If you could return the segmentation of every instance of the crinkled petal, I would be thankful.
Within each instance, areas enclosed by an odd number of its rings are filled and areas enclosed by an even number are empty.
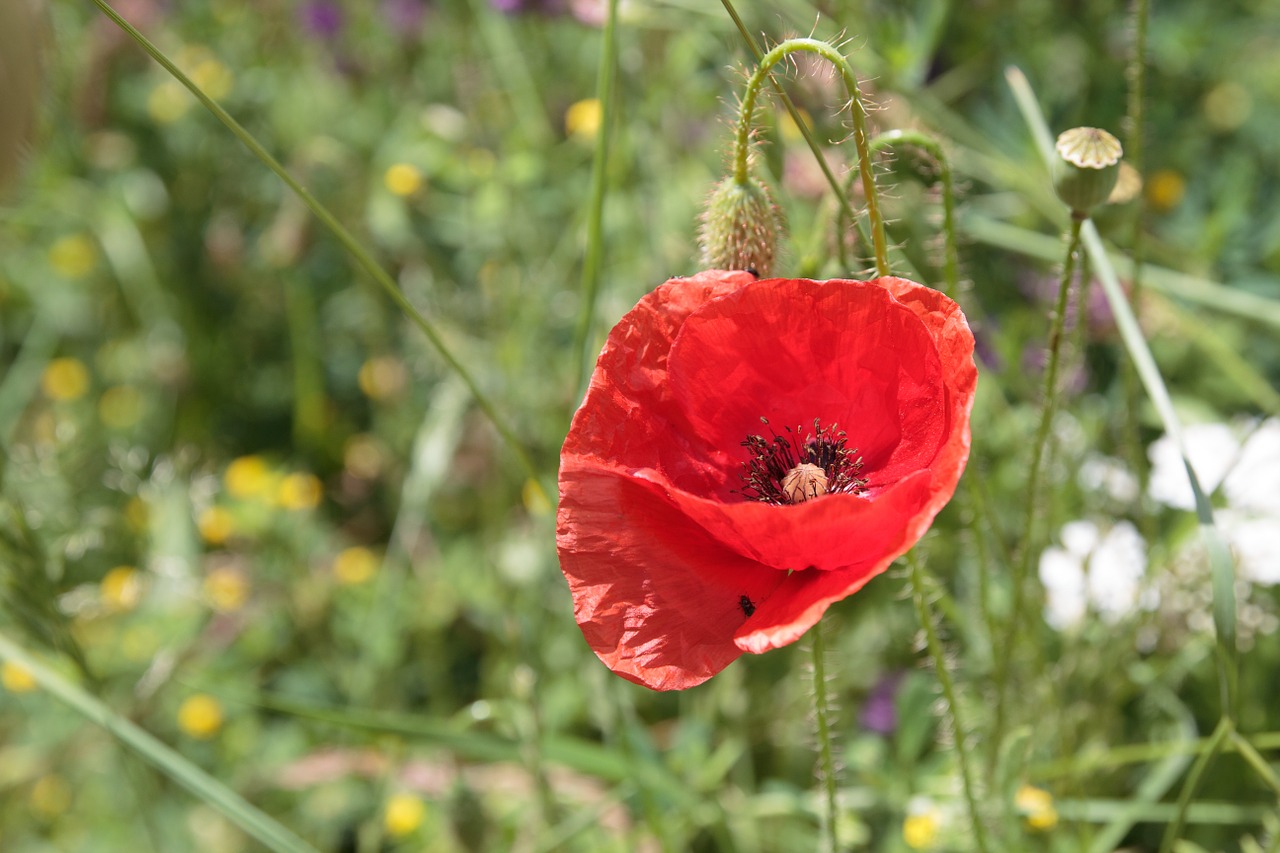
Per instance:
[[[671,344],[688,316],[716,297],[729,293],[756,279],[744,271],[709,271],[685,278],[673,278],[645,296],[612,330],[599,358],[584,401],[576,413],[561,455],[595,458],[621,469],[653,468],[691,483],[700,483],[719,470],[708,471],[703,455],[690,452],[688,442],[694,434],[672,401],[667,376],[667,362]]]
[[[933,328],[910,305],[901,303],[883,279],[870,282],[771,279],[759,282],[707,303],[685,321],[671,349],[668,373],[675,402],[683,409],[691,429],[711,454],[738,446],[750,434],[768,434],[760,419],[764,417],[776,432],[788,427],[810,430],[816,417],[826,426],[839,425],[862,458],[869,489],[874,490],[930,463],[945,437],[948,424],[945,376]],[[728,489],[736,486],[738,469],[723,472]],[[675,485],[696,492],[696,486],[675,480]],[[746,459],[746,451],[738,451],[739,462]]]
[[[785,578],[786,574],[750,561],[716,541],[644,481],[573,458],[562,463],[557,538],[562,569],[567,577],[575,604],[575,616],[589,645],[611,671],[656,690],[684,689],[705,681],[742,654],[733,637],[748,618],[747,611],[766,599]]]
[[[735,445],[751,432],[759,432],[760,409],[773,405],[790,421],[770,419],[776,430],[791,422],[802,428],[816,416],[826,425],[837,422],[863,457],[868,486],[864,495],[830,495],[798,505],[779,507],[738,499],[729,491],[741,482],[701,491],[691,482],[670,482],[670,499],[722,541],[752,559],[781,568],[848,569],[895,558],[916,542],[952,495],[967,461],[970,443],[969,416],[976,384],[972,335],[957,304],[936,291],[902,279],[884,278],[872,282],[784,280],[762,281],[710,302],[687,320],[674,345],[668,367],[676,403],[684,407],[696,437],[715,446]],[[738,477],[746,451],[729,468]],[[891,448],[876,443],[892,435]]]

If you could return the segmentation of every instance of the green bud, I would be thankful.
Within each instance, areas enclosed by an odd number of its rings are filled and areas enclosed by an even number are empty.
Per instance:
[[[1104,130],[1087,127],[1078,127],[1063,132],[1057,139],[1056,148],[1060,156],[1055,181],[1055,188],[1060,199],[1069,206],[1076,217],[1085,218],[1093,208],[1107,201],[1119,177],[1122,146],[1116,137]]]
[[[701,259],[704,267],[710,269],[753,270],[761,277],[767,277],[772,272],[781,227],[780,218],[769,191],[764,184],[752,177],[741,185],[730,176],[716,185],[706,203],[700,231]]]

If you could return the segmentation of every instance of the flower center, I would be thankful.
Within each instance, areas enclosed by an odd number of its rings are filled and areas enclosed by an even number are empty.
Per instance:
[[[863,464],[855,449],[846,448],[847,434],[834,426],[825,427],[815,418],[812,430],[806,433],[799,427],[786,427],[781,436],[770,427],[771,439],[760,435],[749,435],[742,443],[752,457],[743,464],[742,479],[745,485],[737,492],[747,499],[778,505],[803,503],[830,493],[858,494],[868,481],[858,476]],[[769,425],[768,419],[761,418],[762,424]]]

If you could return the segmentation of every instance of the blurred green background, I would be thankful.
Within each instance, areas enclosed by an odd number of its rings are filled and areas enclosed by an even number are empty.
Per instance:
[[[50,3],[33,30],[13,21],[0,38],[9,77],[42,55],[34,135],[0,170],[17,173],[0,203],[1,630],[321,850],[810,850],[818,839],[811,690],[803,647],[742,660],[697,690],[659,695],[613,677],[583,643],[554,553],[554,511],[440,355],[267,169],[88,1]],[[1131,27],[1122,4],[1099,2],[780,2],[740,4],[748,29],[772,43],[791,34],[840,39],[876,103],[875,129],[918,128],[940,139],[958,171],[963,305],[980,337],[982,379],[969,475],[979,479],[991,530],[975,525],[972,502],[953,503],[921,547],[941,600],[941,628],[976,751],[988,748],[991,668],[1009,653],[1016,684],[1003,753],[982,782],[1010,850],[1156,849],[1190,756],[1171,748],[1099,765],[1115,746],[1203,737],[1218,719],[1206,574],[1191,518],[1137,488],[1116,491],[1076,475],[1090,463],[1144,485],[1159,421],[1135,393],[1113,325],[1095,289],[1071,332],[1064,413],[1055,424],[1048,526],[1131,523],[1142,536],[1148,605],[1067,627],[1039,623],[1011,649],[994,648],[975,604],[982,588],[1008,607],[1007,553],[1016,547],[1063,216],[1004,78],[1008,64],[1025,71],[1055,132],[1082,123],[1124,134]],[[605,5],[594,0],[120,2],[116,7],[247,128],[373,252],[494,401],[552,491],[558,450],[579,394],[574,332],[579,317],[594,143],[604,112],[595,97]],[[1188,421],[1230,425],[1239,442],[1278,408],[1280,371],[1280,5],[1266,0],[1155,3],[1151,16],[1144,180],[1136,198],[1099,216],[1103,236],[1127,248],[1137,227],[1152,265],[1138,310],[1176,403]],[[622,0],[603,215],[601,288],[591,346],[642,295],[670,276],[695,271],[698,207],[722,169],[748,51],[720,3]],[[902,576],[891,571],[824,619],[837,712],[845,838],[855,850],[970,849],[953,750]],[[0,846],[6,851],[257,850],[207,799],[191,796],[8,663],[0,692]],[[827,277],[861,272],[838,261],[831,194],[790,120],[767,109],[760,161],[792,228],[779,274]],[[1183,850],[1276,850],[1275,795],[1229,753],[1202,780]],[[907,153],[883,164],[897,271],[940,283],[939,200],[930,162]],[[1280,731],[1276,590],[1258,574],[1238,583],[1246,639],[1239,720],[1244,732]],[[803,60],[785,76],[839,175],[854,165],[838,89],[826,71]],[[82,646],[90,679],[47,649]],[[0,97],[6,115],[22,116],[25,89],[14,83]],[[1280,513],[1259,528],[1280,542]]]

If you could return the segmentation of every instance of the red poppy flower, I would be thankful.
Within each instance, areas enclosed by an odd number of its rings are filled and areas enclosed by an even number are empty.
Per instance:
[[[793,642],[818,620],[830,604],[852,594],[917,542],[956,488],[970,447],[969,414],[976,384],[972,335],[959,306],[937,291],[896,277],[869,281],[760,280],[745,272],[711,271],[668,281],[640,301],[612,330],[562,450],[557,540],[561,564],[573,594],[576,619],[595,654],[617,674],[657,690],[680,689],[702,683],[746,651],[758,653]]]

